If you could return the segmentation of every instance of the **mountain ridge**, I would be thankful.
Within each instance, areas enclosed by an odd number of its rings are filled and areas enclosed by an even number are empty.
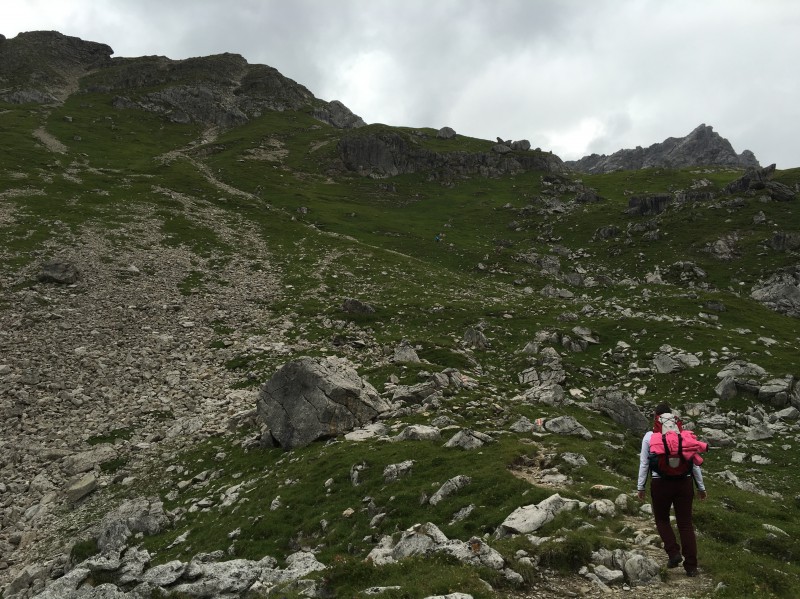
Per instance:
[[[655,143],[646,148],[638,146],[634,149],[622,149],[610,155],[591,154],[574,161],[565,161],[566,165],[580,172],[595,174],[647,168],[682,168],[700,166],[711,166],[735,168],[761,167],[752,151],[745,150],[740,154],[736,154],[730,142],[715,132],[711,126],[701,124],[685,136],[680,138],[671,137],[661,142]]]
[[[240,125],[257,116],[264,110],[295,110],[305,106],[313,107],[315,118],[341,128],[363,127],[365,122],[339,102],[327,102],[316,98],[308,89],[266,65],[250,64],[241,55],[228,53],[176,60],[161,56],[127,57],[112,57],[113,50],[110,46],[65,35],[55,31],[25,32],[0,42],[0,89],[0,100],[12,103],[60,103],[76,91],[116,93],[115,106],[134,107],[166,115],[177,122],[196,122],[224,127]]]

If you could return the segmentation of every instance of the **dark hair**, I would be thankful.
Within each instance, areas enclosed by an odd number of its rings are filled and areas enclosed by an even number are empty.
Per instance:
[[[665,402],[658,404],[655,409],[655,413],[656,415],[660,415],[666,413],[671,413],[671,408],[669,404]]]

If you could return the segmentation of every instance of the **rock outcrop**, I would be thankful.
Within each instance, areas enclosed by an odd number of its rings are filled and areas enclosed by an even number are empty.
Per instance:
[[[777,312],[800,319],[800,265],[796,265],[775,273],[754,286],[751,293],[752,298]]]
[[[770,180],[776,169],[775,163],[763,168],[753,167],[748,168],[742,176],[725,186],[724,191],[729,194],[766,192],[773,199],[779,201],[790,201],[796,198],[796,192],[788,186],[779,182]]]
[[[422,172],[432,173],[443,179],[469,175],[496,176],[534,171],[561,172],[565,170],[561,159],[547,152],[535,151],[512,150],[510,146],[503,145],[509,152],[499,153],[491,151],[492,146],[487,145],[487,151],[478,153],[458,152],[440,153],[424,148],[413,137],[394,132],[375,133],[352,135],[342,138],[338,146],[340,157],[346,169],[364,176],[385,177]]]
[[[684,138],[668,138],[660,143],[656,143],[646,148],[638,146],[634,149],[623,149],[610,155],[593,154],[574,161],[566,161],[567,166],[581,172],[590,173],[600,173],[658,167],[673,168],[680,168],[696,166],[719,166],[737,168],[759,167],[759,163],[753,153],[747,150],[737,155],[729,141],[714,132],[712,127],[702,123]]]

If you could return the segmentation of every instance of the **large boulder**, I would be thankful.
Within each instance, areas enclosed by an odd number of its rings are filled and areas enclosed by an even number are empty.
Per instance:
[[[258,414],[269,428],[273,436],[280,446],[287,450],[305,446],[318,439],[333,437],[349,432],[376,419],[379,414],[389,410],[389,404],[379,396],[376,390],[361,378],[348,362],[335,358],[318,358],[304,357],[283,365],[261,390],[257,403]]]

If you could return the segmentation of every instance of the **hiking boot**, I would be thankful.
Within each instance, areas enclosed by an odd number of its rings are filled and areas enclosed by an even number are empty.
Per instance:
[[[683,560],[682,556],[680,554],[669,557],[669,559],[667,565],[668,568],[674,568],[681,564]]]
[[[698,570],[694,569],[696,570],[688,570],[686,571],[686,575],[689,577],[694,577],[698,576]]]

